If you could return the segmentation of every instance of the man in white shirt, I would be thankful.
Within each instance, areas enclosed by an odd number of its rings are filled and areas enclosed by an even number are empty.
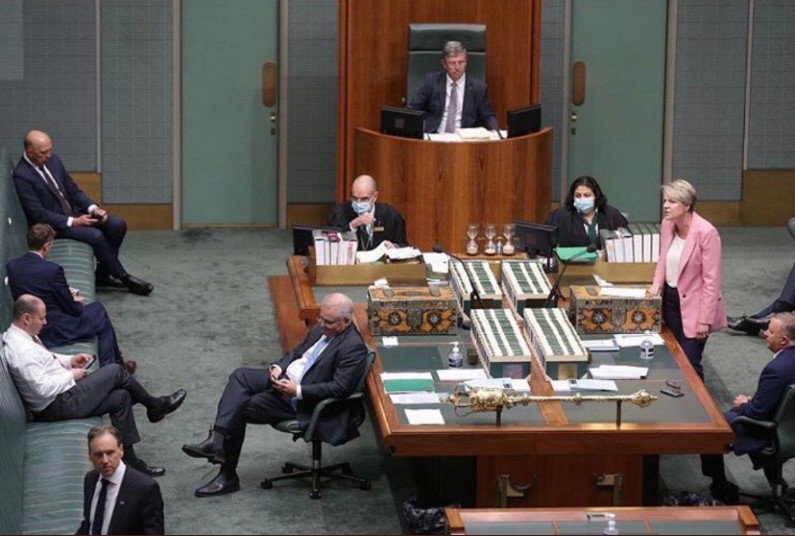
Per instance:
[[[49,422],[109,414],[111,422],[121,431],[127,464],[152,476],[162,476],[166,471],[161,467],[149,466],[135,455],[133,445],[140,441],[133,412],[133,405],[139,403],[145,406],[150,422],[158,422],[178,408],[184,400],[187,391],[181,389],[169,396],[153,397],[120,364],[110,364],[91,372],[85,368],[92,356],[82,353],[71,356],[51,352],[40,341],[38,334],[46,323],[46,308],[43,300],[25,293],[14,302],[13,322],[3,336],[3,344],[9,369],[16,387],[27,408],[33,413],[34,420]]]
[[[84,481],[84,518],[76,534],[112,534],[116,535],[131,534],[164,534],[163,500],[159,486],[151,477],[126,465],[122,460],[124,449],[120,432],[112,425],[99,425],[92,428],[88,434],[89,457],[95,469],[86,474]]]

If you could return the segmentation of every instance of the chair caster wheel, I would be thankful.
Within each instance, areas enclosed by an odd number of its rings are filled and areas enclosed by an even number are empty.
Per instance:
[[[349,476],[353,474],[353,472],[352,467],[348,464],[346,464],[341,467],[341,474]]]
[[[365,482],[360,483],[360,489],[363,490],[368,491],[366,490],[371,490],[372,486],[370,481],[369,480],[363,481]]]
[[[266,479],[262,481],[260,485],[262,489],[272,489],[273,485],[271,481],[268,479]]]
[[[283,464],[281,468],[281,472],[284,474],[292,473],[294,470],[292,467],[286,464]]]
[[[320,490],[313,489],[310,493],[310,499],[316,500],[321,498],[321,495]]]

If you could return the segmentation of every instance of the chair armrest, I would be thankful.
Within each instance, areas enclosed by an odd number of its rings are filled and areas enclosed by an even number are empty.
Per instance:
[[[314,435],[314,429],[322,414],[325,409],[338,404],[345,403],[355,400],[361,399],[365,396],[363,392],[356,392],[344,398],[329,398],[321,400],[315,407],[303,435],[305,441],[311,442]]]
[[[778,425],[775,421],[767,421],[757,420],[744,416],[740,416],[731,421],[731,426],[734,430],[736,424],[742,424],[766,431],[771,432],[775,431]]]

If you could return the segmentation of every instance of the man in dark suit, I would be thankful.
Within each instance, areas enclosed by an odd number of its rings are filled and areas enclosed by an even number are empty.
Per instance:
[[[774,357],[762,370],[756,391],[752,397],[740,394],[735,397],[732,408],[724,413],[729,424],[741,415],[758,420],[770,420],[774,413],[787,387],[795,382],[795,313],[779,313],[773,316],[765,333],[766,344],[769,350],[774,353]],[[714,496],[728,503],[737,503],[739,488],[726,478],[722,455],[702,455],[702,473],[714,479],[710,487]],[[736,438],[733,448],[735,455],[747,454],[755,462],[756,452],[768,446],[771,441],[770,437],[755,430],[748,429],[740,425],[735,428]],[[766,476],[771,481],[773,473],[764,468]],[[769,483],[787,485],[783,482],[774,482]]]
[[[18,393],[35,421],[51,422],[109,414],[111,423],[121,431],[124,448],[124,460],[127,465],[153,476],[165,475],[165,468],[149,465],[135,455],[134,444],[140,441],[133,409],[134,404],[140,404],[147,408],[147,419],[154,424],[180,407],[186,396],[186,391],[181,389],[168,396],[153,396],[119,364],[111,364],[92,371],[85,368],[91,357],[84,353],[69,355],[51,352],[42,344],[38,336],[46,321],[47,310],[43,300],[28,294],[19,297],[14,303],[12,323],[2,337],[6,362]]]
[[[46,133],[38,130],[30,130],[24,138],[24,153],[13,173],[14,184],[21,204],[30,225],[37,223],[47,223],[56,231],[58,238],[69,238],[91,245],[98,262],[96,271],[97,285],[118,288],[127,288],[130,292],[141,295],[149,295],[153,289],[152,285],[127,273],[118,258],[119,251],[127,229],[124,219],[110,213],[96,204],[80,189],[67,172],[57,155],[52,153],[52,141]]]
[[[329,217],[328,226],[356,232],[360,251],[365,251],[377,248],[383,241],[388,247],[402,247],[407,245],[405,229],[405,222],[400,212],[389,204],[377,202],[378,194],[376,182],[370,175],[361,175],[355,179],[352,185],[352,200],[343,204],[336,205]]]
[[[795,263],[794,263],[785,282],[784,286],[778,298],[769,305],[760,311],[750,316],[728,317],[728,327],[735,330],[746,332],[748,335],[755,336],[759,334],[767,328],[772,315],[779,312],[790,312],[795,310]]]
[[[444,70],[427,74],[420,88],[407,105],[409,109],[425,111],[425,132],[454,133],[457,128],[467,128],[483,126],[491,130],[499,129],[498,122],[489,104],[488,91],[485,83],[466,73],[467,51],[459,41],[449,41],[444,46],[442,64]]]
[[[135,361],[123,362],[115,331],[104,307],[98,302],[84,304],[84,298],[74,293],[79,289],[72,289],[68,286],[63,269],[60,265],[46,260],[54,241],[54,231],[49,225],[39,223],[30,227],[27,236],[28,252],[20,257],[9,261],[6,266],[10,289],[15,300],[25,293],[39,297],[45,303],[48,313],[48,321],[40,333],[41,340],[48,347],[62,346],[83,340],[97,338],[100,366],[115,363],[124,364],[128,372],[134,373],[136,368]]]
[[[236,470],[247,424],[270,424],[291,419],[307,424],[317,403],[326,398],[343,398],[353,392],[365,371],[367,351],[364,341],[353,323],[354,304],[346,295],[336,293],[328,296],[322,302],[317,326],[311,329],[305,340],[266,371],[261,369],[239,368],[231,374],[220,400],[214,426],[206,440],[200,443],[183,445],[182,450],[191,457],[204,458],[221,465],[221,470],[210,482],[194,491],[197,497],[205,497],[238,491],[240,487]],[[359,435],[353,408],[341,407],[317,423],[316,432],[319,439],[332,445],[340,445]]]
[[[164,534],[164,524],[163,501],[159,485],[149,476],[125,465],[122,459],[124,451],[120,432],[111,425],[99,425],[92,428],[88,434],[89,457],[95,469],[86,474],[84,481],[84,518],[76,534],[126,535],[149,534],[160,535]]]

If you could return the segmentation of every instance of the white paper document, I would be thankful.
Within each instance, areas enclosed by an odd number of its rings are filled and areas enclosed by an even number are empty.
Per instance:
[[[398,337],[396,336],[383,336],[382,339],[382,345],[385,347],[395,347],[399,345]]]
[[[404,260],[417,258],[422,256],[422,252],[418,249],[414,247],[403,247],[401,248],[391,248],[386,250],[386,256],[391,260]]]
[[[601,287],[599,292],[600,296],[630,298],[636,298],[641,299],[646,297],[647,290],[644,288],[638,288],[618,287],[613,286],[609,287]]]
[[[387,380],[421,380],[428,379],[433,380],[432,372],[382,372],[381,377],[382,381]]]
[[[386,255],[387,247],[385,242],[382,242],[379,246],[372,250],[366,251],[361,251],[357,252],[356,256],[356,260],[357,264],[367,264],[376,262],[382,259]]]
[[[618,388],[615,382],[611,380],[579,379],[581,380],[551,380],[552,387],[557,392],[582,391],[598,391],[617,392]]]
[[[511,389],[517,392],[530,392],[530,387],[528,382],[524,379],[500,378],[487,378],[483,379],[474,379],[465,382],[465,385],[471,389],[474,388],[497,389]]]
[[[427,392],[416,392],[414,393],[398,393],[389,395],[393,404],[401,404],[405,405],[418,404],[436,404],[440,403],[440,396],[445,396],[447,394]]]
[[[463,140],[474,140],[491,139],[492,135],[490,131],[483,127],[476,127],[472,128],[458,128],[455,133]]]
[[[449,142],[461,142],[462,140],[458,134],[454,133],[428,133],[427,135],[428,139],[432,141]]]
[[[423,259],[425,264],[430,266],[432,272],[439,274],[445,274],[449,273],[449,265],[448,261],[449,259],[447,255],[443,253],[436,253],[432,252],[430,253],[423,253]]]
[[[615,339],[611,338],[609,339],[587,340],[583,340],[582,343],[585,348],[594,352],[598,352],[602,351],[606,352],[613,351],[618,351],[619,347]]]
[[[594,272],[593,277],[598,287],[611,287],[614,285],[600,276]]]
[[[618,334],[614,335],[615,339],[620,347],[624,348],[627,347],[639,347],[645,339],[649,339],[656,346],[661,346],[665,344],[661,336],[657,333],[648,332],[643,334]]]
[[[440,381],[456,381],[461,382],[474,379],[487,378],[485,370],[477,368],[468,369],[464,368],[459,369],[440,369],[436,371],[436,373]]]
[[[629,366],[617,365],[602,365],[598,367],[593,367],[589,369],[591,375],[594,379],[607,380],[634,379],[640,379],[645,378],[648,374],[648,367]]]
[[[426,409],[414,410],[406,409],[405,413],[410,425],[444,425],[445,423],[440,410],[436,409]]]

